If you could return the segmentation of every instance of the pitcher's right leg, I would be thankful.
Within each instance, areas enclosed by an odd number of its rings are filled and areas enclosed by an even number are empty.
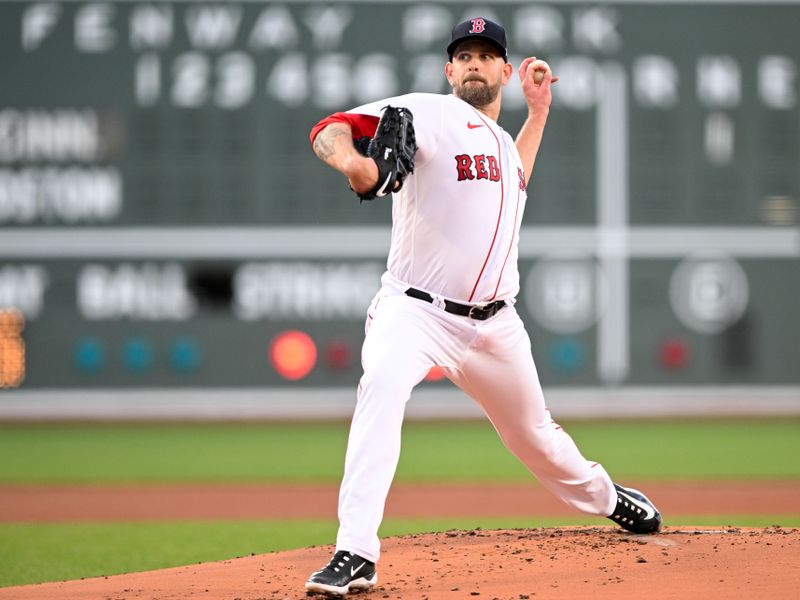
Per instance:
[[[377,533],[382,520],[385,503],[400,455],[402,422],[406,403],[414,386],[422,380],[432,365],[428,345],[432,343],[431,324],[413,303],[418,301],[405,297],[383,297],[372,318],[362,350],[363,375],[358,386],[357,403],[350,430],[345,461],[345,469],[339,496],[339,529],[337,537],[337,549],[352,552],[372,562],[379,561],[380,545]]]

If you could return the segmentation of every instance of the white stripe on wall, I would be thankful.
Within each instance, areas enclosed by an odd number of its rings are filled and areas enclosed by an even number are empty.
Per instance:
[[[176,258],[230,259],[247,258],[386,258],[389,249],[390,231],[389,226],[361,226],[285,227],[269,227],[99,228],[0,228],[0,259],[136,258],[141,259]],[[737,256],[767,258],[800,257],[800,227],[749,227],[701,226],[673,227],[633,226],[615,233],[615,237],[632,258],[681,257],[690,252],[710,249],[723,250]],[[527,226],[522,228],[519,250],[522,258],[534,258],[565,247],[590,253],[597,252],[600,234],[596,227],[559,227]]]
[[[294,388],[234,389],[177,389],[149,388],[145,389],[77,389],[11,390],[0,393],[0,421],[50,420],[191,420],[248,419],[350,419],[355,405],[355,390],[347,388],[321,388],[301,390]],[[800,416],[800,386],[751,386],[721,387],[704,386],[700,387],[652,387],[554,388],[546,390],[547,404],[555,418],[622,418],[704,416]],[[423,386],[414,391],[406,409],[406,417],[412,419],[481,419],[485,417],[476,404],[458,389],[427,389]]]

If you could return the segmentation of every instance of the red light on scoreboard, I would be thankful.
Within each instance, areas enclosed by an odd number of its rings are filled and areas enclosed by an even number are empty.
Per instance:
[[[686,367],[690,359],[691,352],[689,346],[683,339],[677,338],[673,338],[665,341],[661,344],[659,355],[662,366],[670,370],[678,370]]]
[[[353,364],[353,353],[349,344],[342,341],[335,341],[328,344],[325,352],[327,365],[331,369],[337,371],[344,371],[350,369]]]
[[[286,379],[294,381],[302,379],[308,375],[315,366],[317,358],[317,349],[313,340],[306,333],[299,331],[287,331],[280,334],[273,340],[270,350],[271,361],[277,373]]]

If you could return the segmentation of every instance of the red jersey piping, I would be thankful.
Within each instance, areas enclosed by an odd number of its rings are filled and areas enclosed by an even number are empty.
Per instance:
[[[498,166],[500,177],[501,187],[500,202],[500,206],[494,235],[485,259],[470,295],[468,302],[472,302],[479,283],[492,252],[496,240],[500,225],[502,215],[504,200],[504,186],[501,155],[501,149],[499,140],[494,132],[479,111],[473,109],[477,115],[485,124],[496,140],[498,148]]]
[[[514,239],[516,231],[516,223],[518,219],[520,200],[520,190],[518,190],[516,208],[515,213],[514,226],[513,224],[511,239],[508,251],[504,260],[503,266],[498,280],[496,288],[492,297],[491,301],[495,300],[497,295],[504,271],[508,258],[513,247]]]

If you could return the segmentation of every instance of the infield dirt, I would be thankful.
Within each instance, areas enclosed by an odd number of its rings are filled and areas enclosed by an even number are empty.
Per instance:
[[[0,486],[0,522],[55,522],[213,519],[336,519],[338,487],[334,485],[22,485]],[[512,517],[577,517],[577,513],[540,486],[521,484],[502,485],[476,484],[395,484],[390,492],[385,513],[387,517],[403,518]],[[778,515],[796,515],[800,509],[800,482],[721,482],[710,483],[648,483],[640,486],[657,505],[668,521],[673,516]]]
[[[680,599],[697,598],[710,599],[796,598],[800,565],[800,530],[775,527],[763,529],[669,528],[655,536],[630,535],[612,527],[452,532],[397,537],[385,540],[377,585],[370,593],[351,596],[355,598],[420,599],[431,600],[469,598],[516,600],[544,598],[609,600],[623,598]],[[327,561],[333,548],[325,546],[142,573],[0,589],[0,599],[31,600],[114,600],[198,598],[214,600],[302,599],[304,578]]]

